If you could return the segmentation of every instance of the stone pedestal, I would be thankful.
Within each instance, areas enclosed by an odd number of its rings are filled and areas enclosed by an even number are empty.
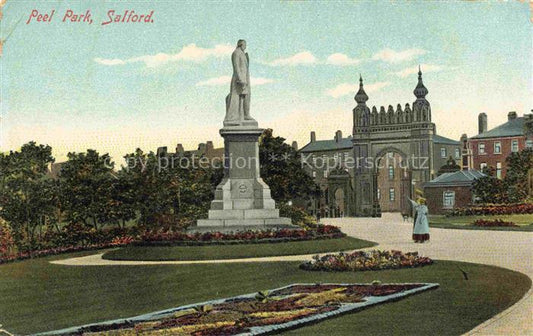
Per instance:
[[[224,178],[217,187],[215,193],[207,219],[197,220],[197,226],[190,229],[198,231],[219,231],[272,228],[292,227],[290,218],[279,217],[279,209],[275,209],[275,203],[271,196],[269,186],[260,178],[260,171],[258,137],[262,134],[263,129],[258,128],[256,121],[249,121],[250,125],[234,126],[226,126],[219,131],[224,140],[225,152],[225,164]]]

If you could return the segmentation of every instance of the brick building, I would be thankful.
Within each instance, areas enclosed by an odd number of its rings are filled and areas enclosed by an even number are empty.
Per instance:
[[[424,184],[424,194],[427,201],[428,210],[430,214],[443,214],[455,208],[464,207],[474,202],[474,195],[471,189],[473,182],[477,179],[485,175],[479,171],[473,170],[463,170],[455,172],[449,173],[444,173],[431,181]]]
[[[199,143],[197,150],[184,150],[183,144],[178,143],[176,147],[175,152],[169,153],[166,146],[157,148],[157,156],[181,156],[190,157],[195,159],[206,158],[209,160],[219,160],[221,163],[224,155],[224,147],[214,148],[212,140],[205,143]]]
[[[479,134],[468,139],[468,148],[464,152],[467,156],[464,160],[469,168],[482,171],[486,167],[492,167],[495,171],[497,177],[501,178],[505,177],[506,171],[506,159],[511,153],[520,151],[526,148],[533,148],[533,135],[529,129],[529,126],[533,120],[533,114],[526,114],[522,117],[518,117],[516,112],[508,112],[508,121],[490,130],[487,130],[487,117],[485,113],[478,114],[478,130]]]

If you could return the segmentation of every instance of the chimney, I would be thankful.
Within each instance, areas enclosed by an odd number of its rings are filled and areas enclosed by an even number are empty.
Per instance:
[[[292,145],[292,148],[296,151],[298,150],[298,146],[297,141],[293,141],[291,147]]]
[[[204,143],[200,143],[198,146],[198,151],[202,152],[200,153],[205,153],[206,149],[206,144]]]
[[[166,156],[167,152],[167,147],[165,146],[163,147],[158,147],[157,150],[157,157],[162,157]]]
[[[316,135],[315,131],[311,131],[310,136],[310,142],[315,142],[316,140]]]
[[[461,162],[462,170],[464,171],[468,171],[469,169],[468,140],[467,134],[462,134],[460,138],[460,142],[463,144],[461,154]]]
[[[206,148],[207,152],[209,152],[213,150],[214,149],[213,142],[211,141],[207,141],[206,144]]]
[[[182,144],[180,143],[178,143],[176,147],[176,153],[180,154],[184,153],[184,148]]]
[[[480,113],[478,116],[478,135],[487,131],[487,117],[486,113]]]
[[[509,121],[513,120],[517,118],[517,114],[516,111],[512,111],[508,113],[508,121]]]
[[[462,134],[462,136],[460,138],[460,142],[463,142],[461,143],[466,144],[468,139],[467,134]]]
[[[337,130],[335,134],[335,140],[337,143],[341,141],[340,140],[342,139],[342,132],[339,130]]]
[[[524,114],[524,134],[527,136],[532,136],[533,134],[533,113],[529,114]]]

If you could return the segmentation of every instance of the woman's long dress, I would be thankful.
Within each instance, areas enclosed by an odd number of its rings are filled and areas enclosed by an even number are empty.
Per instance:
[[[429,230],[429,225],[427,217],[428,213],[428,209],[426,205],[421,205],[410,199],[409,199],[416,213],[416,217],[412,238],[414,241],[418,241],[423,242],[430,239]]]

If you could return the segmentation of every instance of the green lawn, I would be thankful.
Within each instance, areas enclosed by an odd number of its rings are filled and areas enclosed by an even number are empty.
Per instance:
[[[485,230],[510,231],[533,231],[533,215],[529,214],[517,214],[515,215],[480,216],[452,216],[454,217],[438,216],[434,215],[429,217],[430,227],[441,228],[462,229]],[[477,227],[470,225],[470,224],[479,219],[491,220],[500,219],[507,221],[513,222],[518,225],[520,227]]]
[[[349,273],[308,272],[298,269],[298,262],[222,264],[174,266],[170,265],[146,266],[95,266],[87,267],[65,266],[49,264],[48,260],[82,255],[81,253],[25,261],[0,266],[0,322],[7,330],[19,334],[28,334],[122,317],[127,317],[206,300],[271,289],[297,282],[369,282],[378,279],[384,282],[437,282],[441,284],[440,288],[391,303],[335,318],[324,322],[285,333],[287,335],[432,335],[460,335],[505,309],[521,298],[531,286],[531,280],[523,274],[496,267],[445,261],[438,261],[433,265],[421,268],[371,272]],[[464,279],[459,267],[468,272],[469,280]]]
[[[117,260],[148,260],[152,261],[173,260],[205,260],[276,256],[308,254],[326,252],[336,252],[375,246],[376,243],[345,236],[344,238],[307,241],[277,243],[271,244],[246,244],[203,246],[128,246],[124,248],[107,252],[104,256],[105,259]]]

